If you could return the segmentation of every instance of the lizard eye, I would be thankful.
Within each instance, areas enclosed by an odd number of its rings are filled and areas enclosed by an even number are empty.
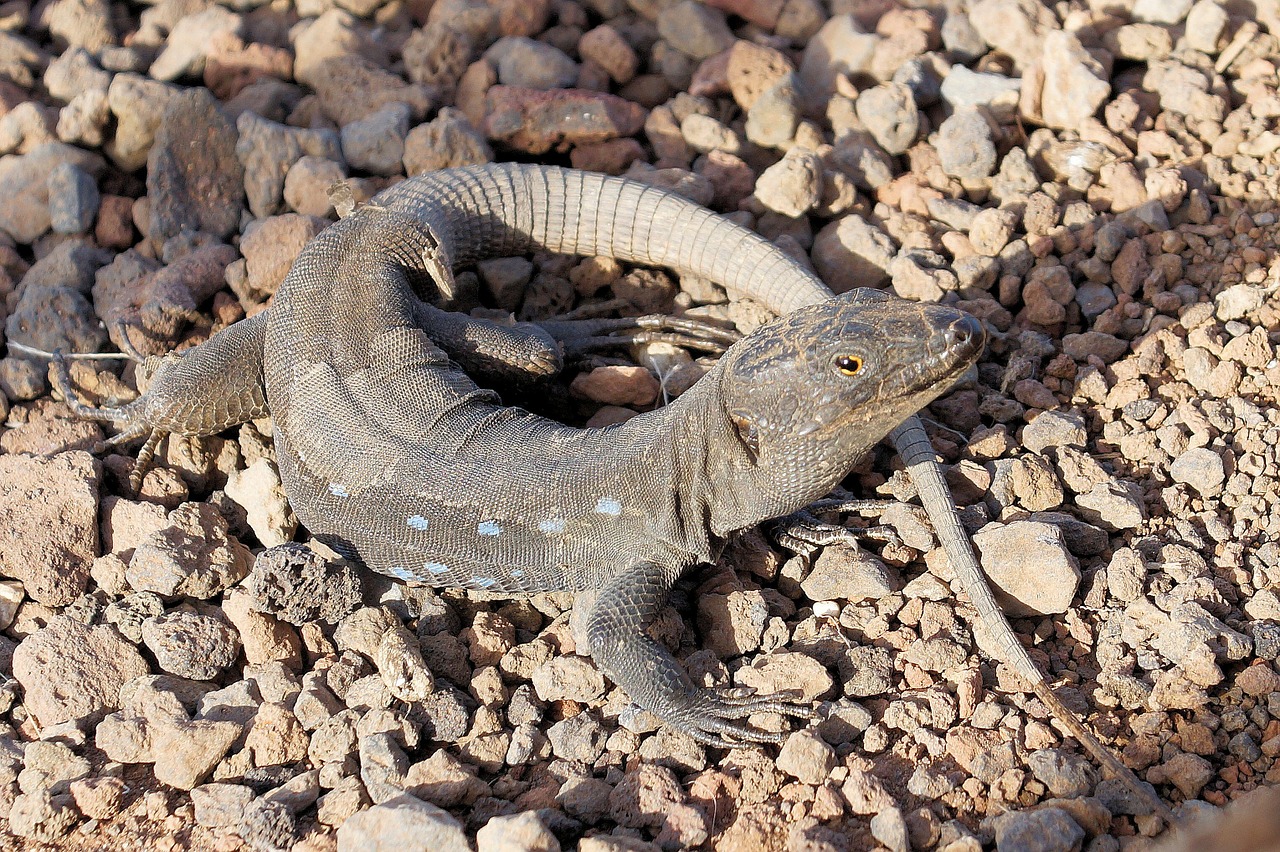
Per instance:
[[[858,374],[861,370],[864,364],[863,359],[857,356],[846,355],[844,356],[838,356],[835,360],[835,366],[843,375],[852,377]]]

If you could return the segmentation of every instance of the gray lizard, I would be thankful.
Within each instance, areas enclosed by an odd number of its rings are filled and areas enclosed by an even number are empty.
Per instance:
[[[311,242],[296,261],[269,311],[232,326],[197,348],[161,363],[146,394],[124,409],[94,410],[70,398],[80,414],[124,425],[123,437],[210,434],[270,413],[282,479],[294,509],[313,534],[375,570],[408,581],[510,594],[595,590],[586,621],[592,656],[635,702],[710,745],[778,741],[782,735],[744,721],[761,710],[801,716],[806,709],[782,698],[698,689],[670,653],[646,634],[676,579],[689,567],[714,559],[730,533],[796,511],[829,492],[891,430],[952,561],[1003,661],[1010,663],[1105,765],[1167,817],[1169,810],[1061,705],[998,609],[962,531],[915,413],[954,382],[980,355],[985,337],[981,324],[963,312],[860,289],[834,297],[822,282],[768,241],[670,192],[633,181],[549,167],[507,164],[448,170],[405,180]],[[555,343],[535,330],[473,321],[431,308],[420,297],[451,290],[454,264],[539,250],[612,257],[694,273],[761,302],[782,316],[731,347],[711,372],[671,405],[606,429],[574,429],[502,404],[463,370],[503,370],[518,362],[539,373],[556,369]]]

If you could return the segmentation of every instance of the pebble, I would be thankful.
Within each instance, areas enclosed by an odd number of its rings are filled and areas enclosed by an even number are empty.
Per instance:
[[[1224,464],[1220,455],[1212,450],[1204,447],[1188,449],[1178,456],[1169,467],[1169,472],[1174,481],[1187,484],[1205,496],[1210,497],[1220,494],[1226,477]]]
[[[728,26],[723,12],[692,0],[682,0],[663,9],[657,16],[657,29],[659,35],[677,50],[695,59],[706,59],[728,49],[734,44],[735,38]]]
[[[858,96],[856,103],[857,115],[880,146],[891,155],[903,154],[915,141],[920,129],[919,115],[912,90],[902,83],[887,83],[862,91]]]
[[[13,654],[13,676],[22,686],[25,694],[24,704],[43,727],[81,720],[91,723],[118,707],[121,687],[130,680],[150,673],[149,666],[133,645],[123,639],[114,628],[106,625],[91,627],[60,615],[50,620],[47,625],[24,638]]]
[[[1042,63],[1044,79],[1040,100],[1041,113],[1046,124],[1051,127],[1062,129],[1079,127],[1094,114],[1111,93],[1103,66],[1085,49],[1077,37],[1064,31],[1051,31],[1044,38]]]
[[[644,125],[646,111],[636,104],[606,93],[567,89],[545,92],[520,87],[494,86],[488,90],[485,101],[484,131],[487,137],[531,154],[541,154],[560,144],[583,144],[633,135]],[[564,121],[565,115],[573,115],[573,121]]]
[[[444,107],[432,121],[414,127],[405,138],[403,159],[405,172],[410,176],[433,170],[485,163],[493,161],[493,152],[482,134],[474,127],[463,113],[451,107]]]
[[[822,197],[823,176],[821,160],[814,152],[796,146],[788,151],[782,159],[764,171],[756,181],[754,196],[765,208],[793,218],[804,215],[819,204]]]
[[[947,174],[965,180],[979,180],[991,176],[995,170],[997,158],[990,125],[977,107],[958,108],[951,116],[942,122],[935,142],[943,171]]]
[[[845,292],[856,287],[879,287],[889,279],[889,265],[897,254],[892,239],[882,230],[858,214],[850,214],[826,225],[815,235],[812,253],[815,268],[824,281],[836,292]]]
[[[50,171],[48,179],[49,214],[51,229],[60,234],[79,234],[89,230],[97,214],[100,198],[97,182],[92,175],[70,163],[63,163]]]
[[[1012,616],[1064,613],[1073,600],[1081,578],[1078,562],[1067,548],[1061,531],[1051,524],[1031,521],[1015,521],[1004,525],[988,525],[974,535],[973,540],[981,555],[982,566],[997,591],[1005,595],[1006,611]]]
[[[340,135],[343,159],[354,169],[377,175],[389,176],[400,173],[405,153],[405,140],[409,130],[411,111],[407,104],[396,102],[383,107],[343,126]]]
[[[191,612],[176,611],[146,619],[141,626],[142,640],[155,657],[160,668],[175,675],[196,680],[212,680],[234,662],[239,649],[239,640],[228,625],[216,618]]]
[[[504,85],[544,90],[564,89],[573,86],[578,77],[578,64],[562,51],[551,45],[525,37],[505,37],[495,42],[483,56],[497,68],[499,82]]]
[[[1085,838],[1085,832],[1066,811],[1058,808],[1048,807],[1032,811],[1011,812],[996,822],[996,852],[1069,852],[1080,847]]]
[[[32,243],[52,227],[49,188],[49,182],[53,173],[59,166],[68,165],[76,168],[94,178],[102,173],[105,164],[100,156],[60,142],[48,142],[24,154],[0,158],[0,195],[9,200],[0,207],[0,232],[20,243]]]
[[[205,232],[224,239],[238,228],[244,207],[244,173],[236,156],[237,144],[236,130],[215,99],[205,90],[194,88],[170,99],[156,129],[153,146],[148,154],[147,191],[149,206],[148,236],[157,247],[184,231]]]

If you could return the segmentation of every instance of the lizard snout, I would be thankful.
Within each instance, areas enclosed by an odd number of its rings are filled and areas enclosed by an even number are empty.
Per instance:
[[[963,314],[945,329],[944,334],[947,351],[967,359],[978,354],[985,344],[986,334],[981,322],[971,315]]]

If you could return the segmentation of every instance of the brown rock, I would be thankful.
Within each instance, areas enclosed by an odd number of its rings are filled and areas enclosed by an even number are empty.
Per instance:
[[[101,464],[86,452],[76,451],[45,458],[0,454],[0,561],[7,575],[22,581],[30,597],[49,606],[66,606],[84,591],[98,547],[98,488],[101,475]]]
[[[44,727],[82,719],[96,719],[118,707],[121,687],[130,680],[150,673],[149,666],[132,644],[123,639],[113,626],[103,625],[90,627],[66,617],[59,616],[23,640],[13,654],[13,675],[25,689],[25,705]]]
[[[597,368],[588,373],[580,373],[571,384],[571,392],[594,401],[618,406],[633,405],[646,406],[656,401],[660,387],[656,379],[644,367],[611,365]]]
[[[579,89],[543,91],[519,87],[495,86],[488,90],[485,101],[484,131],[489,138],[530,154],[540,154],[552,149],[565,150],[569,145],[597,142],[635,134],[643,127],[647,113],[643,107],[610,94]]]

